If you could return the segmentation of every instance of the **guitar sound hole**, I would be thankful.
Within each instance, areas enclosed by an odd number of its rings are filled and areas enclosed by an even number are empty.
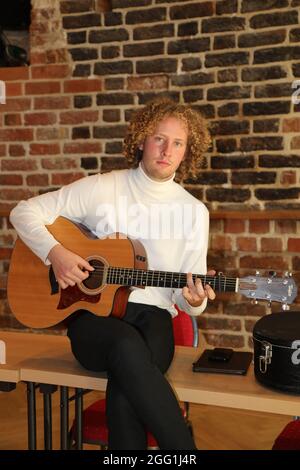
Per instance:
[[[83,285],[87,288],[93,290],[91,289],[96,289],[100,287],[103,283],[103,279],[104,271],[105,266],[104,263],[97,259],[91,259],[93,260],[89,260],[89,264],[93,266],[95,270],[90,272],[89,276],[87,279],[83,281]]]

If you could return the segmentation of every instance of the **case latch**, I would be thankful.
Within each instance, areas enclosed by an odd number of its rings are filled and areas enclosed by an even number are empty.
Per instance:
[[[272,345],[266,341],[262,341],[261,347],[262,349],[262,355],[259,356],[259,368],[261,373],[266,373],[267,369],[269,363],[270,365],[272,358]]]

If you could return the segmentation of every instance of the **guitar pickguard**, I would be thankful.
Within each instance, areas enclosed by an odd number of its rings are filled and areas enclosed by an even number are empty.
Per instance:
[[[77,285],[73,286],[69,286],[65,289],[62,289],[61,292],[59,303],[57,307],[58,311],[66,308],[70,306],[79,301],[85,301],[91,303],[96,303],[100,301],[101,297],[101,293],[100,293],[93,295],[88,295],[81,291]]]

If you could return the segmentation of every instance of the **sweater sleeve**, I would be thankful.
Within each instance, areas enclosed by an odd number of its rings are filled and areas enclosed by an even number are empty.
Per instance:
[[[197,206],[196,216],[194,220],[193,228],[187,238],[186,245],[181,271],[185,273],[190,272],[194,274],[207,274],[207,255],[209,231],[209,214],[207,209],[202,203],[198,203]],[[185,299],[182,294],[182,289],[175,289],[173,295],[174,303],[176,303],[179,308],[191,315],[196,316],[201,314],[205,310],[207,303],[207,299],[204,299],[203,303],[198,307],[192,307]]]
[[[17,232],[19,236],[24,242],[46,265],[50,263],[47,257],[50,251],[55,245],[59,243],[47,229],[44,225],[53,224],[57,217],[62,216],[71,219],[76,222],[83,222],[86,215],[89,204],[91,194],[96,185],[99,174],[83,178],[63,187],[56,191],[51,192],[25,200],[20,201],[10,214],[10,220]]]

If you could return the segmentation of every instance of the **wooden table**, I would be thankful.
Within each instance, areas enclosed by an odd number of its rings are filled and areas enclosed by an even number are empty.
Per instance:
[[[40,388],[45,397],[44,406],[45,413],[44,417],[46,434],[51,424],[51,402],[49,407],[49,395],[59,386],[61,390],[61,447],[66,449],[66,444],[68,425],[68,387],[74,387],[77,391],[77,398],[76,417],[78,421],[78,430],[79,448],[81,444],[80,435],[81,431],[82,389],[105,391],[107,382],[105,374],[94,373],[81,367],[73,357],[68,338],[64,336],[45,335],[22,333],[0,332],[0,338],[7,343],[7,365],[0,365],[0,381],[7,382],[11,380],[16,383],[21,380],[26,382],[32,396],[35,384],[40,384]],[[268,389],[259,384],[255,379],[252,365],[245,376],[202,373],[193,373],[192,368],[192,362],[200,355],[201,350],[197,348],[177,347],[174,360],[167,374],[168,379],[176,393],[179,400],[202,404],[289,415],[300,415],[300,396],[291,395]],[[35,448],[34,443],[33,401],[28,403],[29,426],[29,448]],[[51,435],[49,441],[44,443],[46,448],[51,448]]]

